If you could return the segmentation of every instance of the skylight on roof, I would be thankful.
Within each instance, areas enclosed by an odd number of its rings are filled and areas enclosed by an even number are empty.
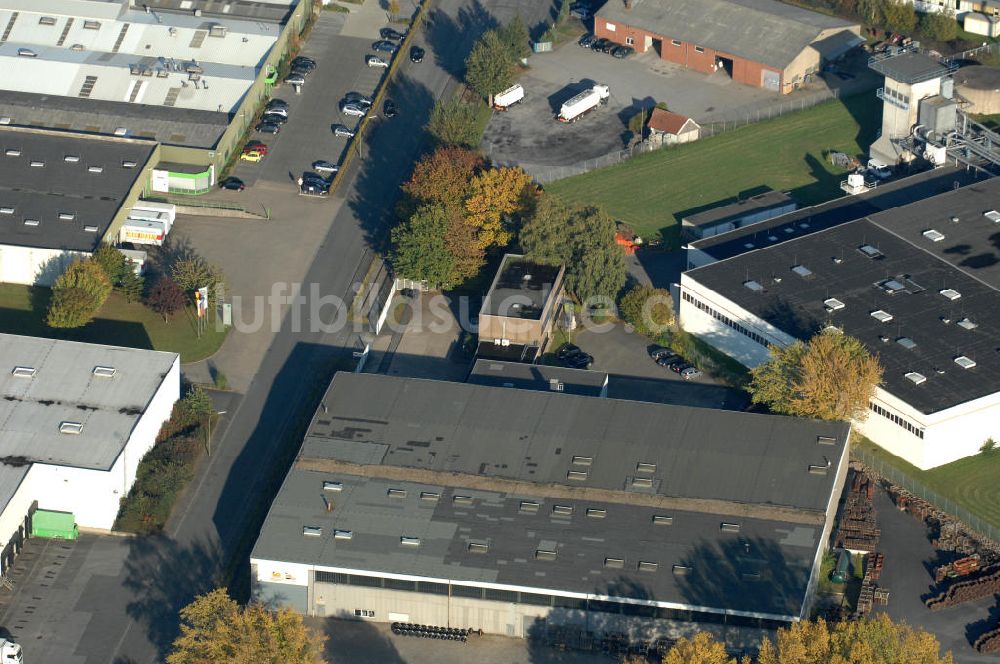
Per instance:
[[[916,342],[911,338],[903,336],[896,339],[896,342],[901,346],[909,350],[911,350],[917,346]]]
[[[986,218],[991,221],[996,223],[1000,222],[1000,213],[996,210],[990,210],[983,213]]]
[[[886,279],[878,284],[880,288],[889,294],[892,295],[906,290],[906,286],[903,283],[896,279]]]
[[[940,294],[948,299],[953,301],[958,299],[961,297],[961,293],[956,290],[950,288],[946,288],[939,291]]]
[[[40,220],[36,219],[24,219],[23,224],[30,227],[36,227],[40,225]]]
[[[972,359],[964,355],[960,355],[954,359],[954,362],[964,369],[970,369],[976,366],[977,363]]]
[[[552,550],[537,549],[535,553],[535,557],[537,560],[552,561],[556,560],[556,551]]]
[[[858,249],[862,254],[871,259],[877,259],[883,257],[883,255],[881,251],[875,247],[869,244],[864,244],[858,247]]]
[[[908,372],[904,374],[905,378],[917,385],[923,384],[927,380],[924,375],[917,372]]]
[[[99,365],[94,367],[92,372],[95,377],[102,377],[107,378],[114,377],[117,371],[115,367],[105,366],[101,366]]]
[[[748,289],[755,292],[762,292],[764,289],[762,285],[758,281],[754,280],[749,280],[742,283]]]
[[[835,298],[829,298],[823,301],[825,306],[828,311],[835,311],[840,310],[845,308],[845,303]]]
[[[400,544],[406,546],[410,546],[415,547],[420,545],[420,538],[418,537],[400,536]]]
[[[882,323],[886,323],[893,320],[893,316],[889,313],[883,310],[880,309],[870,312],[871,316]]]
[[[2,206],[4,207],[0,207],[0,214],[11,215],[15,212],[15,208],[10,206]]]
[[[353,533],[351,530],[337,529],[334,532],[334,538],[341,540],[349,540],[353,539]]]
[[[79,422],[64,421],[60,423],[59,431],[63,434],[76,435],[82,433],[83,428],[83,424]]]
[[[29,378],[33,377],[36,373],[36,368],[27,366],[15,366],[11,373],[13,376],[20,377],[25,377]]]
[[[323,491],[341,492],[343,489],[343,485],[341,482],[333,481],[323,481]]]
[[[922,235],[933,242],[939,242],[945,239],[945,235],[942,233],[934,229],[928,229],[923,232]]]
[[[318,526],[303,526],[303,536],[318,537],[322,535],[322,528]]]
[[[809,278],[814,274],[810,269],[803,265],[796,265],[791,268],[792,272],[803,278]]]
[[[978,327],[978,324],[973,321],[967,317],[960,319],[956,324],[959,326],[967,330],[972,330]]]
[[[656,572],[658,568],[658,563],[650,561],[639,561],[637,567],[638,571],[645,572]]]

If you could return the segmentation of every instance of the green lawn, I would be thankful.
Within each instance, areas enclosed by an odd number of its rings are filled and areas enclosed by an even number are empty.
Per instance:
[[[127,303],[118,293],[113,293],[91,323],[76,330],[60,330],[47,327],[44,318],[51,292],[48,288],[32,288],[11,284],[0,284],[0,332],[175,352],[180,353],[182,362],[196,361],[212,355],[224,341],[227,332],[215,331],[214,317],[210,317],[205,334],[199,339],[195,332],[193,308],[174,315],[168,323],[140,303]]]
[[[618,165],[558,181],[546,186],[546,190],[569,201],[603,205],[614,217],[627,223],[647,239],[659,238],[670,244],[676,242],[678,224],[684,216],[768,189],[788,191],[800,205],[811,205],[843,195],[838,187],[844,175],[824,158],[825,152],[833,150],[859,156],[874,139],[881,117],[881,102],[870,92],[858,96],[827,102],[808,109],[692,143],[639,156]]]
[[[851,437],[856,439],[852,444],[908,476],[920,482],[943,497],[963,507],[999,529],[1000,527],[1000,449],[986,454],[978,454],[923,472],[897,456],[892,455],[855,433]],[[947,511],[949,506],[939,504],[938,507]]]

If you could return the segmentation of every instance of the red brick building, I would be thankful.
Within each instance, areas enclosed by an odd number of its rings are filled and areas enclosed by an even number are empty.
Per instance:
[[[791,92],[802,83],[806,75],[818,71],[823,61],[834,59],[864,41],[860,36],[860,26],[840,19],[772,0],[609,0],[593,19],[595,36],[634,47],[640,53],[654,50],[662,59],[708,74],[723,70],[738,82],[783,93]]]

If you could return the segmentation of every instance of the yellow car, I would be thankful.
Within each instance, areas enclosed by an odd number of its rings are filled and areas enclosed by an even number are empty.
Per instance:
[[[264,156],[262,152],[254,150],[250,150],[242,153],[240,159],[243,160],[255,163],[261,161]]]

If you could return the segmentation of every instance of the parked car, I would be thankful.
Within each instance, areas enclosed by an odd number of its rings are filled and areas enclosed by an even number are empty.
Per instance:
[[[882,180],[890,178],[893,174],[891,168],[884,163],[876,159],[870,159],[867,164],[868,173],[877,179]]]
[[[231,176],[220,181],[219,186],[222,189],[242,192],[245,188],[245,184],[239,177]]]
[[[303,69],[312,72],[317,66],[317,61],[309,57],[300,55],[293,59],[290,64],[292,69]]]
[[[277,98],[269,100],[265,108],[268,109],[283,109],[287,110],[289,106],[288,102],[284,100]]]
[[[339,167],[336,165],[324,160],[318,160],[312,163],[312,168],[317,172],[323,174],[333,174],[339,172]]]
[[[673,372],[680,374],[685,370],[693,367],[694,366],[684,360],[681,360],[670,363],[668,366]]]
[[[267,144],[257,140],[251,140],[243,147],[243,152],[253,151],[257,151],[264,155],[267,155],[269,151]]]
[[[384,117],[388,118],[392,118],[396,116],[398,112],[397,104],[391,100],[386,100],[383,104],[383,113]]]
[[[702,372],[698,369],[694,367],[689,367],[680,372],[681,377],[685,380],[690,380],[701,376]]]
[[[557,358],[563,365],[573,368],[586,369],[593,365],[593,357],[581,350],[578,346],[571,344],[566,344],[557,351]]]
[[[355,134],[355,131],[341,124],[335,124],[332,128],[335,137],[342,138],[353,138]]]
[[[282,107],[277,106],[273,107],[266,107],[262,114],[267,115],[279,115],[285,118],[288,118],[289,112],[287,107]]]
[[[311,183],[304,182],[300,187],[300,193],[304,195],[321,196],[327,196],[329,193],[329,188],[317,186]]]
[[[315,172],[307,171],[302,173],[302,179],[304,183],[311,183],[323,187],[329,187],[329,182],[325,177]]]
[[[268,111],[262,115],[262,121],[275,124],[282,125],[288,122],[289,119],[287,115]]]
[[[342,103],[339,110],[345,115],[356,117],[362,117],[366,115],[369,108],[355,103]]]
[[[249,151],[245,151],[241,154],[240,159],[246,161],[253,163],[260,162],[263,158],[264,154],[259,151],[255,150],[251,150]]]
[[[671,349],[664,347],[660,346],[656,346],[651,349],[649,353],[651,358],[655,360],[665,356],[669,356],[676,357],[676,353]]]
[[[615,48],[611,51],[611,55],[616,58],[622,59],[627,58],[634,54],[635,50],[633,47],[625,45],[626,46],[619,46]]]
[[[600,48],[600,52],[607,54],[611,54],[615,49],[620,46],[614,42],[609,40]]]
[[[590,43],[591,50],[598,52],[602,50],[608,43],[612,43],[606,38],[597,38]]]
[[[414,63],[418,63],[422,62],[425,56],[425,51],[423,48],[416,46],[412,46],[410,50],[410,61]]]
[[[392,28],[385,27],[380,29],[379,33],[380,37],[384,40],[391,40],[400,41],[405,38],[405,34],[396,30]]]
[[[399,46],[394,42],[386,40],[381,40],[373,43],[371,49],[377,52],[383,52],[393,54],[398,50]]]
[[[590,33],[588,33],[579,38],[578,45],[586,48],[590,48],[592,43],[597,39],[596,36]]]
[[[287,84],[294,85],[304,85],[305,81],[305,77],[301,74],[292,73],[283,81]]]
[[[264,134],[277,135],[281,129],[280,125],[272,122],[262,121],[254,128],[257,131]]]
[[[389,63],[383,59],[377,56],[371,55],[367,55],[365,58],[366,65],[371,68],[376,67],[381,67],[385,68],[389,66]]]
[[[373,103],[373,98],[357,92],[349,92],[343,97],[341,104],[350,103],[360,105],[366,107],[370,107]]]

